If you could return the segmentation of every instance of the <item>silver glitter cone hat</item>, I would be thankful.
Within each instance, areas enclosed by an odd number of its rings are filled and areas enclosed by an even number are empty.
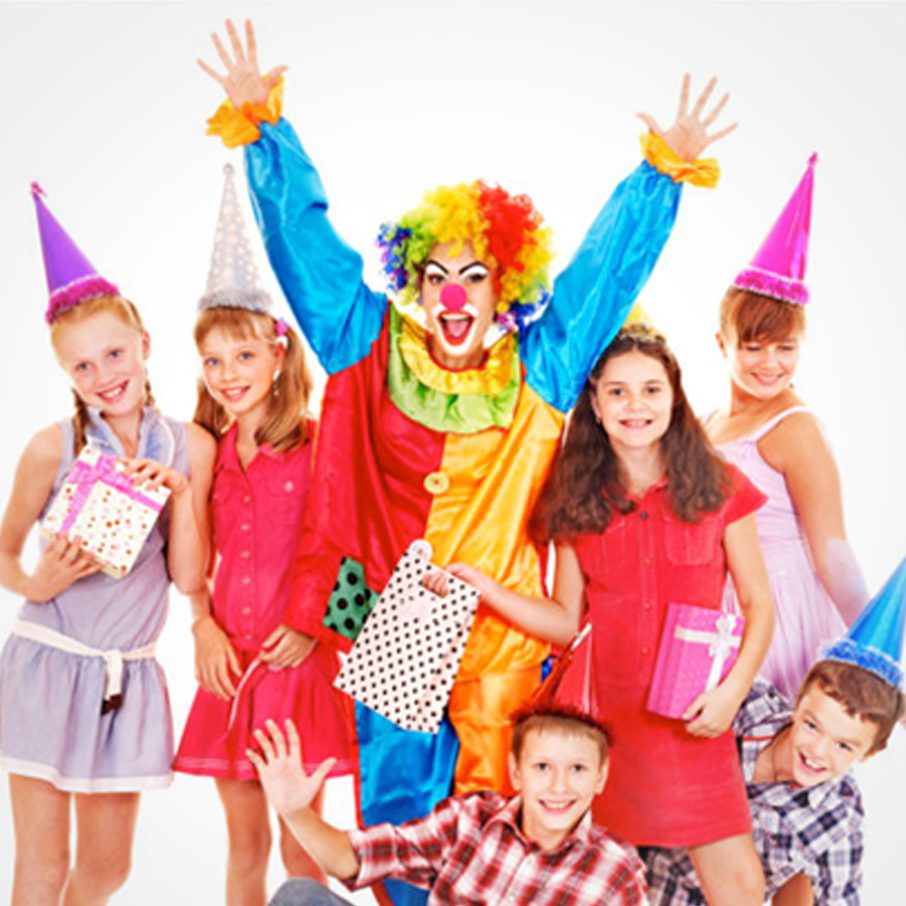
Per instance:
[[[198,309],[203,310],[214,307],[238,308],[269,313],[272,298],[259,285],[259,279],[238,201],[234,179],[234,167],[228,163],[224,167],[224,184],[206,289],[198,304]]]

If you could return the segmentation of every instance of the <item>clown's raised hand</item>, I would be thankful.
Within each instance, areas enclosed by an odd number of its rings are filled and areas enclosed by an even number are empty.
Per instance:
[[[736,129],[738,123],[734,123],[708,135],[708,130],[715,122],[729,99],[729,94],[725,93],[709,113],[705,114],[705,107],[717,83],[717,79],[712,77],[689,110],[690,77],[687,73],[683,78],[678,109],[674,123],[667,130],[663,129],[651,115],[646,113],[638,114],[651,132],[662,138],[679,157],[690,162],[696,160],[708,146]]]
[[[223,75],[201,60],[196,61],[202,69],[223,87],[233,105],[239,110],[246,103],[265,104],[271,91],[288,67],[282,65],[274,68],[262,75],[258,65],[256,40],[252,24],[248,19],[245,24],[246,45],[245,49],[232,21],[227,19],[225,24],[232,51],[231,56],[216,33],[212,33],[212,42],[227,72]]]

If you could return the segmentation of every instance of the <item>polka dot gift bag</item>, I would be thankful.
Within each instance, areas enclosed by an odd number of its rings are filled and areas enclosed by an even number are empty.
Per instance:
[[[429,562],[433,550],[428,542],[420,540],[411,544],[395,568],[387,585],[369,616],[335,681],[335,686],[404,729],[430,733],[437,733],[462,656],[479,600],[478,590],[447,573],[447,594],[438,595],[421,585],[427,572],[438,569]]]

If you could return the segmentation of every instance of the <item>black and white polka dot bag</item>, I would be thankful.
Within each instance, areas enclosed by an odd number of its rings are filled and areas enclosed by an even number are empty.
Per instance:
[[[388,583],[365,624],[335,681],[335,686],[404,729],[432,733],[438,730],[465,647],[479,600],[478,590],[447,573],[448,591],[443,597],[422,586],[422,580],[428,571],[438,569],[430,563],[432,548],[425,540],[419,540],[411,544],[395,568]]]

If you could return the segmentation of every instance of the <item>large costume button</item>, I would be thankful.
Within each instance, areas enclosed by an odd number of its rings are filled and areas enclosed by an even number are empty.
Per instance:
[[[425,488],[430,494],[435,495],[441,494],[447,491],[450,483],[447,475],[441,471],[437,471],[428,474],[425,478],[423,483]]]

